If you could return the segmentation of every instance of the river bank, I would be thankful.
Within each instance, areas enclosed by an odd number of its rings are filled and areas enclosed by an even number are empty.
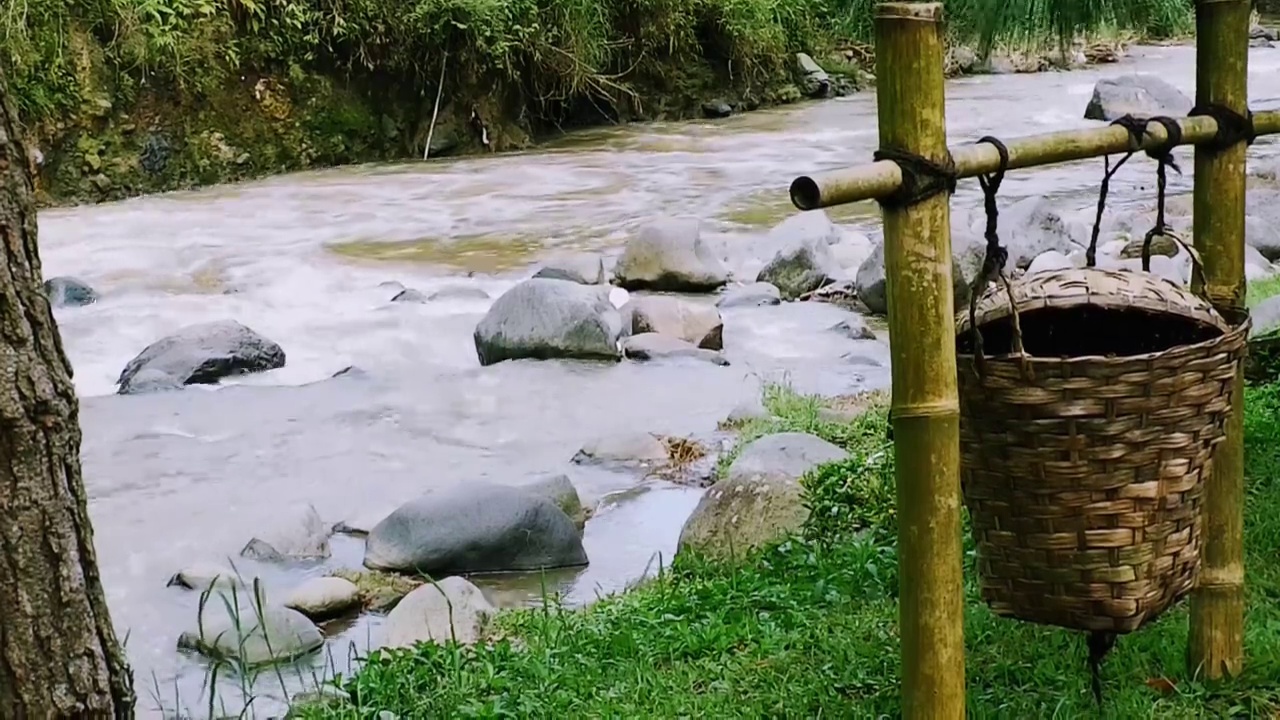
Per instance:
[[[347,699],[293,708],[294,718],[364,718],[388,711],[401,718],[469,716],[716,717],[806,716],[891,717],[900,716],[893,469],[883,404],[850,422],[823,421],[821,400],[798,398],[784,391],[767,398],[771,419],[758,421],[757,432],[812,432],[842,446],[851,459],[814,470],[801,480],[811,513],[801,532],[728,563],[685,552],[660,577],[578,612],[552,606],[500,613],[489,625],[487,640],[472,646],[433,643],[373,655],[358,673],[340,683]],[[1280,712],[1280,568],[1274,562],[1280,527],[1280,386],[1251,387],[1246,394],[1246,464],[1247,670],[1241,678],[1212,687],[1187,676],[1183,654],[1187,639],[1186,602],[1120,642],[1104,665],[1104,717],[1264,717]],[[1083,634],[998,618],[978,599],[971,534],[965,527],[965,623],[970,713],[977,717],[1084,717],[1096,714]]]
[[[310,504],[327,524],[376,516],[427,492],[488,482],[519,486],[548,474],[568,473],[584,507],[595,509],[581,536],[590,565],[547,576],[548,588],[572,607],[625,588],[671,561],[683,524],[705,494],[701,487],[571,462],[598,439],[638,433],[715,440],[717,424],[739,405],[759,397],[761,383],[784,382],[803,394],[845,395],[888,385],[888,348],[877,320],[829,303],[803,302],[723,309],[723,355],[731,364],[667,361],[593,363],[526,360],[479,366],[473,333],[499,298],[563,252],[594,254],[609,268],[643,226],[664,214],[699,219],[702,240],[731,264],[730,291],[752,281],[779,248],[770,230],[796,215],[785,194],[791,178],[865,161],[876,148],[874,96],[867,93],[704,121],[632,124],[585,131],[533,152],[328,169],[200,190],[41,212],[40,247],[45,276],[79,276],[98,292],[95,303],[54,308],[81,400],[82,454],[101,573],[112,613],[139,679],[139,717],[171,717],[175,698],[201,718],[214,667],[218,696],[239,711],[239,676],[176,647],[197,617],[199,592],[165,585],[171,575],[200,563],[233,564],[248,577],[260,576],[275,601],[317,577],[360,568],[365,546],[359,539],[334,535],[329,559],[281,565],[238,556],[248,541],[270,533]],[[965,77],[948,83],[948,133],[960,144],[997,130],[1006,137],[1098,124],[1081,117],[1098,81],[1122,73],[1159,75],[1189,95],[1194,83],[1194,48],[1136,47],[1118,65],[1065,72]],[[175,392],[116,395],[120,370],[144,347],[189,325],[230,319],[244,323],[284,348],[285,367]],[[386,618],[371,612],[323,627],[325,650],[282,668],[284,692],[271,688],[272,670],[255,685],[255,714],[267,717],[312,676],[348,672],[348,649],[359,655],[379,640]],[[1101,161],[1011,173],[1001,204],[1041,198],[1053,210],[1091,217],[1102,167]],[[860,204],[830,213],[841,233],[833,248],[846,279],[853,279],[879,234],[877,208]],[[1139,211],[1152,199],[1154,165],[1135,157],[1111,183],[1115,220]],[[475,580],[495,608],[539,604],[541,577]],[[1280,94],[1280,52],[1260,47],[1250,54],[1250,91],[1258,109]],[[955,218],[982,207],[976,182],[965,182],[954,197]],[[1034,240],[1011,207],[1001,215],[1010,236]],[[1263,230],[1279,227],[1267,213],[1278,204],[1264,199],[1251,206]],[[1250,150],[1251,169],[1279,149],[1262,138]],[[714,309],[720,295],[705,293],[679,299]],[[1186,193],[1191,177],[1173,175],[1170,193]],[[428,302],[392,302],[403,286]],[[848,333],[864,321],[877,336],[857,340]],[[1251,272],[1275,272],[1252,255]],[[331,377],[350,365],[365,372]],[[1178,151],[1185,172],[1191,152]]]
[[[24,12],[0,13],[11,83],[31,142],[39,202],[46,206],[106,201],[171,190],[227,183],[311,168],[403,159],[526,149],[572,128],[727,115],[811,98],[838,96],[869,85],[871,3],[858,0],[825,3],[706,0],[691,4],[655,0],[640,6],[608,0],[459,0],[414,6],[373,0],[334,11],[308,0],[223,5],[179,2],[79,4],[60,0],[31,0]],[[951,73],[1034,71],[1114,58],[1122,40],[1178,36],[1189,30],[1189,11],[1176,0],[1163,0],[1127,25],[1081,29],[1108,40],[1098,47],[1082,42],[1065,55],[1052,49],[1052,29],[1038,16],[1027,17],[1000,31],[1010,38],[990,60],[978,60],[979,22],[968,2],[952,2]]]

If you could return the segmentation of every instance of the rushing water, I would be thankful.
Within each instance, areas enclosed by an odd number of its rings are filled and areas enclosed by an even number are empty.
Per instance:
[[[844,311],[812,303],[726,313],[725,345],[733,365],[519,362],[479,368],[470,334],[489,303],[479,300],[392,305],[385,280],[424,290],[466,282],[496,295],[527,275],[542,252],[555,247],[595,248],[613,254],[636,224],[661,213],[703,217],[705,233],[726,248],[749,248],[762,223],[789,215],[786,189],[792,177],[867,161],[877,140],[872,93],[713,122],[634,126],[577,134],[545,151],[434,162],[347,168],[41,214],[41,250],[46,275],[79,275],[104,293],[98,304],[56,312],[83,399],[84,461],[98,552],[114,620],[128,640],[145,714],[155,706],[149,687],[198,709],[206,665],[175,651],[176,635],[195,621],[195,594],[165,587],[167,577],[186,563],[232,558],[249,538],[308,502],[330,521],[393,507],[432,486],[484,478],[516,484],[545,471],[570,471],[587,505],[618,491],[586,528],[589,569],[552,578],[573,603],[619,588],[672,553],[681,524],[699,498],[696,490],[649,482],[638,492],[634,476],[571,467],[567,459],[593,436],[639,429],[672,434],[706,433],[736,404],[757,394],[762,379],[789,378],[805,390],[834,394],[888,383],[885,343],[847,340],[825,331]],[[948,126],[953,142],[1088,126],[1081,116],[1095,80],[1127,69],[1156,73],[1192,93],[1194,49],[1143,48],[1123,64],[1084,71],[965,79],[948,85]],[[117,373],[143,346],[187,324],[221,318],[236,318],[285,347],[288,367],[217,388],[127,397],[112,395]],[[1006,196],[1053,195],[1077,208],[1091,204],[1102,168],[1091,161],[1010,175]],[[1253,50],[1250,71],[1254,108],[1274,107],[1280,91],[1280,50]],[[1153,173],[1149,162],[1133,162],[1112,187],[1117,201],[1149,197]],[[372,630],[365,619],[331,644],[338,669],[345,669],[347,642],[363,648]],[[247,566],[280,591],[321,567],[291,571]],[[336,538],[333,565],[359,564],[359,543]],[[489,585],[495,600],[525,602],[537,589]],[[977,206],[976,183],[963,183],[955,203]],[[884,366],[854,366],[840,357],[854,349]],[[875,233],[874,212],[841,215]],[[365,369],[368,377],[327,379],[348,364]],[[1171,179],[1175,188],[1189,189],[1190,176]],[[1252,154],[1274,151],[1260,141]]]

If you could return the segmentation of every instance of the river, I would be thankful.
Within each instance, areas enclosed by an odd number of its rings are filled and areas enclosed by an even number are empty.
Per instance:
[[[833,394],[888,385],[886,343],[862,340],[858,353],[884,364],[854,368],[840,359],[855,343],[825,330],[845,311],[812,303],[726,313],[725,347],[732,366],[511,362],[479,368],[470,334],[489,304],[481,299],[393,305],[385,281],[425,290],[458,284],[478,285],[494,297],[527,275],[543,252],[559,247],[592,248],[614,255],[637,224],[663,213],[702,217],[706,237],[745,247],[769,225],[791,213],[785,191],[792,177],[867,161],[876,144],[874,95],[864,95],[749,114],[722,121],[640,125],[579,133],[538,152],[404,164],[350,167],[95,206],[50,210],[39,216],[45,276],[78,275],[102,292],[99,303],[56,311],[82,400],[83,458],[98,555],[112,613],[137,674],[140,717],[156,711],[155,687],[171,710],[175,691],[198,717],[207,666],[174,650],[178,633],[195,622],[195,594],[164,586],[168,577],[187,563],[233,559],[247,540],[293,509],[311,502],[328,522],[392,507],[431,486],[484,478],[517,484],[542,472],[570,471],[586,504],[637,485],[633,476],[571,467],[568,459],[590,438],[635,429],[678,435],[707,432],[737,404],[757,394],[762,380],[788,378],[803,390]],[[1138,48],[1121,64],[1078,71],[958,79],[948,84],[948,127],[953,143],[1091,125],[1081,117],[1095,80],[1125,71],[1154,72],[1193,94],[1194,48]],[[189,323],[235,317],[285,347],[287,367],[222,386],[138,396],[114,396],[114,381],[124,364],[149,343]],[[673,552],[680,527],[699,497],[696,489],[651,483],[603,509],[586,527],[590,568],[554,579],[571,603],[619,588]],[[1011,174],[1005,196],[1049,195],[1080,209],[1093,203],[1102,163],[1093,161]],[[1254,108],[1276,107],[1280,94],[1280,50],[1251,50],[1251,91]],[[1152,164],[1128,164],[1113,184],[1115,202],[1151,199]],[[366,619],[329,644],[338,669],[345,670],[348,642],[362,649],[372,629]],[[242,561],[237,565],[283,589],[323,567],[287,572]],[[872,205],[836,215],[874,235],[878,221]],[[359,564],[360,545],[337,536],[333,565]],[[979,206],[976,182],[965,182],[955,204]],[[530,600],[530,592],[488,588],[506,604]],[[328,378],[350,364],[368,371],[364,378]],[[1190,162],[1185,162],[1174,188],[1190,189]],[[230,709],[237,710],[233,680],[220,689]],[[260,713],[280,694],[268,681]],[[1276,152],[1276,146],[1260,140],[1250,156]]]

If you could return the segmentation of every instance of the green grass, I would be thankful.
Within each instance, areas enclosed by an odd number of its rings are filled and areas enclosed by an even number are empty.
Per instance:
[[[1255,307],[1263,301],[1280,293],[1280,276],[1277,276],[1257,281],[1249,282],[1247,287],[1246,302],[1247,307],[1251,309]]]
[[[805,480],[812,518],[804,533],[761,551],[735,570],[682,554],[660,578],[576,612],[554,607],[505,612],[496,621],[508,639],[474,648],[430,645],[374,656],[345,685],[354,703],[327,708],[294,708],[306,718],[374,718],[382,709],[412,718],[455,717],[894,717],[900,714],[892,465],[882,405],[849,424],[822,421],[819,401],[774,389],[766,404],[781,417],[746,424],[745,437],[782,429],[809,429],[851,449],[853,460],[817,472]],[[1103,666],[1105,707],[1101,714],[1092,703],[1083,634],[997,618],[976,598],[971,542],[966,534],[966,635],[969,715],[975,718],[1143,718],[1274,717],[1280,708],[1280,387],[1249,388],[1246,412],[1247,484],[1247,671],[1242,678],[1213,689],[1186,677],[1184,666],[1187,621],[1185,603],[1142,630],[1122,638]]]

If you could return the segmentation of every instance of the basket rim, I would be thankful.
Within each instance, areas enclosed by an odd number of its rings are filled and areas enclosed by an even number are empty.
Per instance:
[[[1237,337],[1243,335],[1247,342],[1247,335],[1252,325],[1252,316],[1245,309],[1240,319],[1233,323],[1230,318],[1222,317],[1227,326],[1222,334],[1197,343],[1176,345],[1162,350],[1132,355],[1110,357],[1096,354],[1070,357],[1052,356],[1039,356],[1028,353],[1021,354],[1012,352],[994,355],[984,354],[982,360],[995,362],[1024,360],[1036,364],[1052,364],[1058,366],[1073,366],[1087,364],[1141,362],[1157,358],[1174,352],[1185,351],[1197,351],[1215,344],[1232,341]],[[956,360],[966,360],[972,362],[976,356],[972,353],[956,352]],[[961,332],[957,326],[957,336]]]

